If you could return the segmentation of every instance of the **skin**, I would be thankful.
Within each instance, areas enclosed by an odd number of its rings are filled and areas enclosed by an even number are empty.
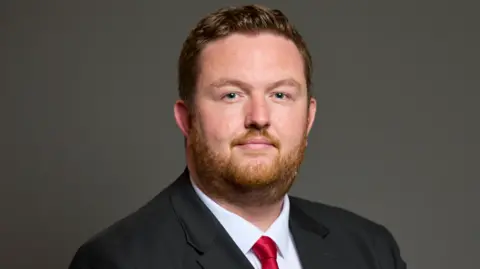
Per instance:
[[[265,32],[257,34],[233,34],[225,38],[211,42],[202,51],[199,60],[199,71],[193,109],[189,109],[184,101],[178,100],[173,107],[177,125],[187,139],[186,155],[188,168],[195,182],[201,190],[223,207],[239,215],[265,231],[278,216],[282,207],[283,198],[293,182],[303,157],[307,138],[315,118],[316,108],[316,99],[308,97],[302,56],[293,42],[279,35]],[[264,139],[254,144],[251,139]]]

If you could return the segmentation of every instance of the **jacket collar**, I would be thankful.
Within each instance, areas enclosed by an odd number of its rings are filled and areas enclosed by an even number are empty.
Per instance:
[[[190,181],[188,169],[186,169],[172,185],[173,189],[170,195],[172,206],[184,231],[187,243],[199,253],[197,261],[204,269],[231,268],[252,268],[251,264],[229,236],[227,232],[196,194]],[[295,198],[292,198],[290,206],[290,212],[289,227],[292,234],[299,257],[304,269],[313,268],[327,268],[331,269],[352,268],[346,259],[341,259],[340,252],[333,247],[331,240],[327,240],[330,233],[329,229],[325,226],[306,214]]]

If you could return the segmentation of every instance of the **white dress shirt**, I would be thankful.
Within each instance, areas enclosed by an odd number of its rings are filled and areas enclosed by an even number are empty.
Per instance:
[[[292,236],[289,230],[289,215],[290,207],[288,195],[286,195],[280,215],[265,233],[252,224],[241,217],[225,209],[219,205],[202,192],[192,180],[193,187],[200,198],[211,211],[223,226],[242,252],[252,264],[255,269],[262,269],[261,264],[251,249],[261,236],[269,236],[277,245],[278,250],[277,257],[277,262],[280,269],[301,269],[301,265],[293,240]]]

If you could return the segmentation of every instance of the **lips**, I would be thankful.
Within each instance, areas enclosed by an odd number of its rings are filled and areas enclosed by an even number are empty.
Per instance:
[[[243,146],[248,145],[252,145],[252,146],[256,145],[260,146],[262,145],[269,146],[273,146],[273,143],[269,140],[265,138],[252,138],[250,139],[246,139],[245,141],[241,141],[238,145]]]

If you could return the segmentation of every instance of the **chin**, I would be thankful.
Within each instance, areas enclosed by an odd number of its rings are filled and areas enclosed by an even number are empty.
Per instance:
[[[271,170],[274,165],[274,162],[270,160],[264,159],[260,159],[258,160],[246,160],[242,162],[237,162],[236,165],[237,168],[242,171],[242,170],[249,173],[257,173],[263,171],[267,171]]]
[[[259,155],[241,156],[235,159],[234,163],[235,162],[238,166],[243,167],[248,167],[263,166],[267,167],[273,164],[276,157],[277,156],[270,156],[266,154],[261,154],[263,155]]]
[[[268,159],[273,160],[273,159],[278,157],[279,152],[272,148],[267,148],[269,149],[257,149],[249,150],[251,149],[244,150],[246,149],[240,149],[236,151],[232,152],[234,157],[235,157],[241,160],[262,159]]]

